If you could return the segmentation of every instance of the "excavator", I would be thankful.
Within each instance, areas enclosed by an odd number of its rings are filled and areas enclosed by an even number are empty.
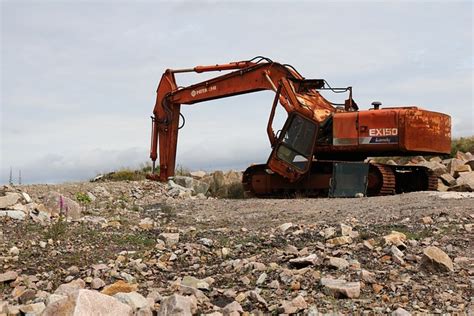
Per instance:
[[[272,150],[266,164],[255,164],[244,170],[242,182],[247,195],[259,197],[337,197],[391,195],[406,192],[429,190],[437,190],[438,180],[431,170],[422,166],[402,166],[371,162],[367,157],[430,155],[449,154],[451,145],[451,119],[449,115],[425,110],[415,106],[389,107],[382,108],[380,102],[373,102],[372,107],[361,111],[352,97],[352,87],[338,88],[331,87],[325,79],[305,79],[292,65],[275,62],[268,58],[259,56],[249,60],[183,69],[167,69],[162,76],[157,89],[157,95],[152,117],[152,131],[150,156],[153,167],[148,179],[166,181],[175,173],[178,132],[184,125],[184,118],[180,112],[181,106],[243,94],[269,90],[275,93],[266,130]],[[203,73],[213,71],[231,71],[222,75],[185,87],[177,86],[175,75],[188,72]],[[272,129],[277,106],[282,106],[288,115],[282,129],[276,133]],[[331,103],[321,93],[344,93],[348,95],[344,103]],[[159,174],[155,165],[159,150]]]

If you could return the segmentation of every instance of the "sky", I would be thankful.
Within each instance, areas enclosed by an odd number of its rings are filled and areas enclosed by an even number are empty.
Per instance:
[[[367,109],[374,100],[382,101],[383,106],[414,105],[451,115],[453,137],[474,135],[473,70],[473,1],[165,1],[0,1],[1,19],[1,91],[0,183],[8,183],[11,167],[15,183],[21,169],[22,183],[54,183],[89,179],[98,174],[125,167],[136,167],[149,161],[151,121],[158,81],[166,68],[182,68],[250,59],[259,54],[278,62],[292,64],[305,78],[324,78],[333,86],[353,86],[355,99],[361,109]],[[181,107],[187,123],[179,134],[177,164],[192,170],[243,169],[250,164],[266,162],[271,149],[265,132],[274,94],[267,91]],[[177,74],[178,85],[185,86],[220,74]],[[275,124],[283,124],[285,114],[279,110]]]

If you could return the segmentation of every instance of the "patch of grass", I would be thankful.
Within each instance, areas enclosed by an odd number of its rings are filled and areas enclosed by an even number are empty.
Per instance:
[[[112,181],[135,181],[144,180],[146,175],[145,174],[145,173],[139,170],[133,170],[126,168],[120,170],[106,174],[103,179],[105,180]]]
[[[129,246],[136,247],[140,249],[153,247],[156,244],[155,239],[146,234],[142,233],[133,233],[135,234],[119,235],[113,235],[111,240],[115,243],[120,246]]]
[[[60,239],[60,237],[64,236],[67,230],[67,223],[63,217],[60,217],[59,219],[50,226],[48,228],[44,235],[45,239],[51,239],[56,240]]]

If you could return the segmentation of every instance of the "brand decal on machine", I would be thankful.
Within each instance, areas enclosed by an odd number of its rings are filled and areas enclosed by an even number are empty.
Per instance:
[[[384,136],[397,136],[398,134],[398,128],[372,128],[374,129],[369,129],[369,136],[373,137]]]
[[[194,97],[198,95],[207,93],[213,91],[217,90],[217,86],[213,85],[215,86],[206,87],[191,91],[191,96]]]

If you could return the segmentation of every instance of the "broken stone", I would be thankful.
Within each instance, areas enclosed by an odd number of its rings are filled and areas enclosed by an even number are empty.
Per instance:
[[[126,316],[127,315],[131,316],[133,312],[130,306],[122,303],[116,299],[107,295],[102,294],[96,291],[81,289],[71,294],[65,299],[59,300],[47,306],[42,315],[42,316],[65,315],[122,315]]]
[[[340,236],[342,237],[337,237],[327,240],[326,242],[331,245],[336,246],[348,244],[352,243],[352,238],[349,236]]]
[[[51,191],[46,194],[43,199],[43,204],[52,214],[57,215],[63,215],[67,218],[74,220],[79,220],[81,217],[82,208],[79,203],[69,198],[64,196],[57,192]]]
[[[0,196],[0,209],[4,209],[9,208],[16,204],[21,197],[18,193],[15,193],[7,192],[5,196]]]
[[[303,268],[310,265],[316,265],[317,263],[317,258],[316,254],[311,254],[311,255],[304,257],[297,258],[291,259],[289,261],[290,265],[291,265],[298,268]]]
[[[256,282],[257,285],[260,285],[264,283],[267,277],[267,275],[264,271],[258,278]]]
[[[360,273],[361,277],[361,279],[365,282],[370,283],[374,283],[376,282],[376,278],[375,274],[366,270],[362,269]]]
[[[102,279],[98,278],[93,278],[90,284],[90,285],[92,289],[96,289],[97,290],[104,287],[106,285],[104,281]]]
[[[452,261],[447,254],[437,247],[431,246],[424,249],[423,254],[424,254],[422,260],[421,267],[429,271],[436,272],[436,271],[445,272],[454,271],[453,265]]]
[[[391,315],[394,316],[411,316],[411,314],[407,311],[404,309],[400,307],[398,308],[394,311],[393,311]]]
[[[172,246],[178,243],[179,241],[179,233],[162,233],[158,236],[160,237],[164,240],[167,246]]]
[[[330,267],[332,267],[338,269],[344,269],[348,267],[349,266],[349,262],[346,260],[342,258],[333,257],[329,257],[327,261],[327,265]]]
[[[258,303],[266,307],[268,306],[268,305],[265,299],[262,297],[260,295],[257,291],[254,290],[249,292],[249,298],[253,301]]]
[[[40,303],[36,303],[25,305],[20,306],[20,311],[27,315],[40,315],[46,307],[44,303],[42,302],[38,302]],[[1,309],[0,312],[1,314]]]
[[[351,236],[352,231],[352,227],[342,223],[340,225],[340,232],[341,236]]]
[[[189,297],[182,296],[177,294],[173,294],[162,301],[160,308],[157,315],[183,316],[191,316],[197,308],[196,303]]]
[[[120,280],[118,281],[105,287],[101,292],[101,293],[112,296],[118,293],[127,293],[132,292],[137,290],[138,286],[137,284],[132,284],[122,281],[124,280]]]
[[[428,216],[426,217],[424,217],[420,219],[420,222],[426,225],[432,225],[434,222],[432,218]]]
[[[153,228],[154,226],[154,221],[150,218],[145,218],[141,219],[138,225],[141,229],[145,230],[149,230]]]
[[[324,286],[325,290],[328,294],[333,296],[336,298],[358,298],[360,294],[360,282],[348,282],[341,279],[321,278],[320,284]]]
[[[208,282],[196,278],[191,276],[184,276],[181,282],[181,284],[187,286],[195,288],[202,290],[209,290],[209,286]]]
[[[8,272],[1,273],[0,276],[0,283],[8,282],[16,280],[18,276],[17,272],[13,271],[6,271]]]
[[[133,311],[136,311],[140,309],[144,309],[149,308],[149,307],[147,299],[140,294],[136,292],[132,292],[126,293],[120,292],[122,293],[118,293],[113,296],[115,298],[121,302],[126,304],[131,307]]]
[[[77,279],[65,284],[61,284],[55,291],[54,294],[61,295],[67,295],[72,293],[85,287],[85,282],[81,279]]]
[[[450,173],[446,173],[438,177],[443,181],[443,183],[449,186],[456,184],[456,180]]]
[[[0,210],[0,217],[9,217],[16,220],[23,220],[27,217],[26,216],[25,212],[17,210]]]
[[[223,314],[226,315],[232,314],[239,315],[244,312],[242,307],[237,301],[233,301],[225,306],[222,310]]]
[[[278,226],[278,230],[283,233],[284,233],[294,225],[291,223],[285,223]]]
[[[397,246],[400,250],[404,250],[407,248],[405,244],[404,245],[404,241],[406,241],[406,235],[400,232],[394,231],[393,230],[390,234],[383,237],[386,245],[393,245]]]

